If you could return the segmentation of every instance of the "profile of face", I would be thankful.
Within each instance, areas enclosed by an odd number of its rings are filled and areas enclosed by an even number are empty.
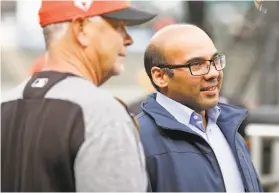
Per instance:
[[[85,53],[87,58],[92,61],[96,61],[97,60],[99,64],[99,68],[105,79],[109,78],[111,76],[118,75],[124,71],[124,60],[126,56],[127,52],[127,47],[133,43],[133,39],[131,37],[127,32],[125,22],[118,20],[107,19],[102,17],[96,17],[89,19],[84,27],[83,36],[79,40],[81,43],[85,38],[86,46]],[[92,63],[92,65],[96,65],[96,63]]]
[[[174,100],[187,106],[194,110],[199,111],[205,110],[211,108],[217,104],[219,99],[219,94],[222,85],[223,73],[220,66],[221,62],[225,62],[225,58],[220,56],[211,40],[203,31],[199,30],[187,31],[183,34],[183,29],[181,32],[175,35],[166,45],[164,55],[166,57],[167,63],[174,66],[173,70],[173,76],[169,76],[167,72],[161,68],[153,67],[152,72],[153,79],[158,79],[154,82],[159,86],[161,91],[166,93],[166,95]],[[186,64],[190,64],[190,67],[180,67]],[[215,65],[211,62],[214,61]],[[207,67],[211,64],[209,68]],[[218,70],[214,67],[216,66]],[[208,61],[205,60],[212,60]]]
[[[126,26],[125,22],[116,20],[108,19],[103,19],[103,25],[104,27],[102,31],[101,36],[99,40],[100,41],[100,45],[99,49],[100,57],[102,57],[104,62],[104,66],[106,66],[108,70],[110,75],[118,75],[124,71],[125,69],[124,64],[124,60],[126,56],[127,52],[127,46],[133,45],[133,41],[132,37],[127,33]]]

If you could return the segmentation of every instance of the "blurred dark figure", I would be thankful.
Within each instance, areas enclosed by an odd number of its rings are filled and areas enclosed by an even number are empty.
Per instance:
[[[275,15],[279,16],[279,1],[272,1],[258,0],[254,0],[255,7],[260,11],[263,13],[265,13],[269,19],[273,19],[278,21],[279,19],[278,17],[274,16]]]
[[[278,33],[279,25],[279,1],[260,1],[258,0],[256,1],[259,6],[259,10],[266,14],[265,15],[260,29],[259,39],[261,47],[259,47],[261,55],[258,59],[256,64],[259,68],[261,72],[260,77],[259,91],[260,101],[260,105],[274,105],[279,104],[279,54],[278,56],[279,48],[279,31]]]
[[[236,39],[230,48],[227,48],[228,52],[233,52],[232,48],[236,49],[237,46],[241,47],[250,42],[256,48],[253,52],[253,56],[250,60],[250,67],[248,68],[243,76],[239,78],[237,85],[237,89],[233,92],[232,96],[238,96],[241,98],[245,96],[249,87],[251,82],[256,78],[260,80],[257,84],[258,90],[257,96],[259,105],[275,105],[279,104],[279,57],[278,53],[279,49],[279,1],[272,1],[254,0],[255,7],[250,10],[247,15],[252,15],[254,19],[249,22],[254,23],[255,27],[250,31],[248,36],[244,39]],[[245,24],[240,31],[245,31]]]
[[[212,38],[212,33],[211,26],[206,21],[206,13],[207,15],[206,2],[204,1],[183,1],[185,9],[188,7],[187,12],[184,12],[188,15],[185,15],[185,19],[185,22],[190,23],[196,25],[202,29]],[[186,18],[190,18],[188,19],[186,19]]]
[[[11,14],[15,13],[16,9],[16,1],[1,1],[1,17],[3,17],[3,18],[8,15]]]

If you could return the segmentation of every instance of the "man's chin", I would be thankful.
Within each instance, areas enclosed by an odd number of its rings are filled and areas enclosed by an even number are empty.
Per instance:
[[[217,105],[218,103],[218,99],[216,100],[212,99],[211,101],[208,101],[204,103],[204,108],[206,109],[210,109]]]
[[[202,100],[200,104],[201,108],[201,109],[206,110],[210,109],[217,105],[218,103],[218,101],[219,97],[214,97],[210,98],[207,98]]]
[[[125,68],[123,64],[118,64],[117,66],[116,64],[113,70],[113,74],[112,72],[113,76],[117,76],[125,72]]]

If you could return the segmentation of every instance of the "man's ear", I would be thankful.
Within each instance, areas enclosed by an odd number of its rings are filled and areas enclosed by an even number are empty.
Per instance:
[[[154,83],[155,84],[160,88],[164,88],[168,86],[169,78],[169,76],[161,69],[157,67],[152,67],[151,72],[152,79]]]
[[[86,35],[84,31],[84,27],[87,21],[86,18],[82,17],[77,17],[73,19],[71,25],[72,32],[75,39],[82,47],[87,47],[89,44],[89,40]]]

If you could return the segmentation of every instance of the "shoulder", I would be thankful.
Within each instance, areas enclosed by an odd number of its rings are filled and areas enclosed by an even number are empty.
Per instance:
[[[128,121],[130,117],[127,113],[125,108],[108,92],[94,85],[90,81],[77,77],[68,77],[55,85],[46,95],[46,97],[64,100],[74,103],[80,106],[83,112],[86,123],[87,122],[103,123],[104,124],[113,121]]]
[[[23,97],[23,92],[26,85],[29,80],[30,79],[26,79],[17,86],[14,88],[8,91],[3,91],[2,89],[1,98],[1,104],[7,102],[13,101],[18,99],[22,99]]]
[[[144,112],[141,112],[138,116],[137,114],[137,119],[139,123],[140,135],[141,140],[144,147],[145,152],[147,157],[149,157],[151,156],[165,151],[162,144],[163,142],[163,137],[160,131],[160,129],[157,125],[155,121],[148,115]]]
[[[142,111],[141,113],[136,116],[136,118],[139,124],[140,129],[140,133],[142,134],[146,133],[150,133],[151,131],[150,127],[151,128],[153,128],[157,127],[156,123],[155,122],[149,115]]]

